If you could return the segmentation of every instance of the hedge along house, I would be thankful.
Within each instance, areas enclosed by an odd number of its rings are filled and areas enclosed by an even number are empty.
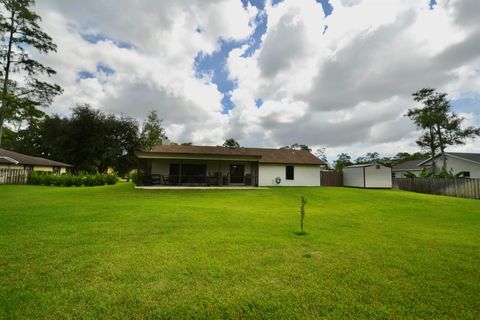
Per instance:
[[[343,168],[343,185],[348,187],[367,188],[392,188],[392,172],[391,168],[384,166],[380,164],[360,164],[358,165],[354,165]]]
[[[31,156],[7,150],[3,149],[0,149],[0,169],[13,169],[31,171],[39,171],[59,173],[65,173],[73,167],[68,164],[44,158]]]
[[[138,159],[138,171],[137,186],[164,185],[219,186],[320,186],[320,173],[322,169],[326,168],[326,164],[308,151],[301,150],[251,148],[233,148],[206,146],[158,145],[150,151],[142,151],[137,153]]]

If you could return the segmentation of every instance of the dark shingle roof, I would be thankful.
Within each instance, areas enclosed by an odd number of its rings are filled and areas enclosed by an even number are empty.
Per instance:
[[[202,155],[228,157],[234,157],[256,159],[261,163],[303,164],[320,165],[326,164],[308,151],[304,150],[277,149],[257,148],[229,148],[217,146],[194,146],[172,145],[157,145],[150,151],[141,153],[173,154],[190,155]]]
[[[392,165],[392,170],[424,170],[422,169],[426,166],[418,166],[423,162],[425,162],[425,159],[420,159],[422,160],[413,160],[397,164],[393,166]]]
[[[25,165],[47,166],[68,167],[72,167],[71,165],[39,157],[35,157],[3,149],[0,149],[0,157],[5,157],[10,158],[18,162],[18,164]]]
[[[469,161],[475,162],[480,164],[480,153],[466,153],[450,152],[446,152],[446,155],[450,155],[456,157]],[[426,163],[432,160],[432,158],[427,159],[422,161],[424,162],[421,163]],[[437,154],[434,158],[440,157],[441,155],[442,154]]]
[[[460,158],[475,162],[480,163],[480,153],[462,153],[450,152],[445,153],[448,155],[452,155]]]

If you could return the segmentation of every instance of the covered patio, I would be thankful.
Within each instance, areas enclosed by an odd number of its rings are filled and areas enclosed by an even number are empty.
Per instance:
[[[254,187],[258,186],[258,157],[247,156],[243,157],[213,157],[206,155],[162,155],[154,155],[150,154],[145,156],[139,155],[138,169],[137,186],[159,186],[170,187],[175,186],[179,187],[183,186],[198,187],[243,187],[247,186]]]

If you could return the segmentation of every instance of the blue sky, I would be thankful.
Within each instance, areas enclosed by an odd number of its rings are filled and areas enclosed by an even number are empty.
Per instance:
[[[248,38],[242,41],[227,41],[223,39],[219,40],[220,49],[210,55],[206,55],[201,52],[195,57],[195,69],[198,77],[202,77],[203,74],[212,75],[212,81],[223,95],[222,103],[223,107],[223,112],[226,113],[235,107],[230,98],[230,92],[236,87],[236,83],[228,78],[228,71],[225,67],[226,61],[231,50],[235,49],[247,44],[248,46],[244,56],[251,56],[261,45],[261,39],[267,30],[267,22],[268,18],[264,12],[265,0],[241,0],[244,7],[248,4],[255,6],[259,11],[255,19],[255,23],[256,27],[254,33]],[[332,12],[333,8],[328,0],[316,0],[322,7],[325,13],[325,16],[329,16]],[[261,104],[261,97],[254,100],[258,108]],[[275,5],[285,0],[275,0],[271,3]]]

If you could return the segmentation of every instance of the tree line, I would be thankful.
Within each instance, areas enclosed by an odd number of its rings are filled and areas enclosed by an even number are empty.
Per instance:
[[[3,142],[4,147],[17,152],[53,159],[73,165],[75,171],[92,172],[104,172],[111,167],[121,175],[125,175],[136,166],[136,157],[135,152],[139,150],[149,150],[167,139],[159,117],[155,111],[150,111],[140,130],[139,123],[133,118],[105,113],[99,110],[94,109],[87,105],[82,105],[74,108],[70,117],[62,117],[56,114],[52,115],[44,115],[38,119],[32,119],[25,128],[14,131],[9,129],[5,130],[5,138]]]

